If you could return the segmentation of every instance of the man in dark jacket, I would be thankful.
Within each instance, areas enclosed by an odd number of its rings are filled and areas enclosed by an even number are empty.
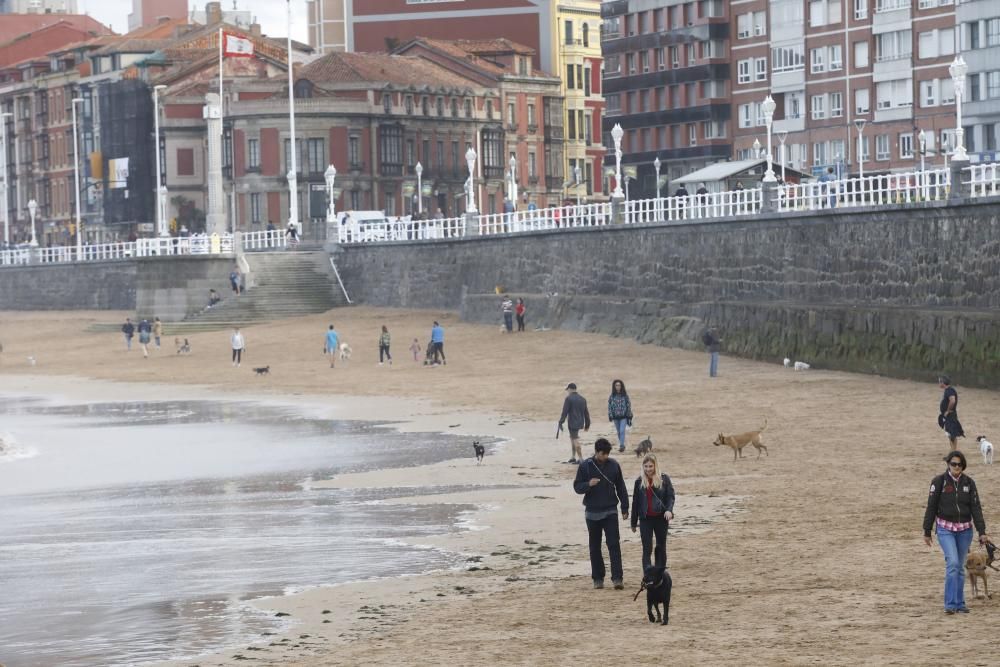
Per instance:
[[[130,351],[133,336],[135,331],[135,327],[129,318],[126,318],[125,324],[121,327],[121,331],[123,334],[126,345],[126,349]]]
[[[710,364],[709,371],[710,377],[717,377],[718,363],[721,341],[718,337],[714,329],[707,329],[703,335],[703,342],[707,349],[710,355]]]
[[[567,395],[565,399],[558,427],[557,434],[562,430],[563,423],[568,421],[568,426],[572,451],[571,458],[567,463],[577,463],[583,460],[579,436],[579,430],[589,431],[591,421],[586,399],[577,393],[577,387],[575,383],[569,383],[566,388]]]
[[[580,462],[574,483],[574,491],[582,495],[589,536],[589,548],[594,588],[602,589],[606,570],[601,549],[602,532],[608,547],[612,581],[616,590],[624,589],[617,506],[620,502],[622,520],[627,520],[629,515],[629,502],[627,490],[619,464],[610,458],[611,444],[606,438],[600,438],[595,443],[595,456]]]

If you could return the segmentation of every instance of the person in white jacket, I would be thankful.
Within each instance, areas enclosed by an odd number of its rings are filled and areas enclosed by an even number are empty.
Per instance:
[[[234,367],[239,367],[241,362],[242,354],[245,348],[245,340],[238,327],[236,327],[231,337],[232,355],[232,363]]]

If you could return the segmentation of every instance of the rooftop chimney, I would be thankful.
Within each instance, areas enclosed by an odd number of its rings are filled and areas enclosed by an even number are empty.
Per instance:
[[[252,23],[250,27],[250,34],[258,38],[262,36],[262,31],[261,27],[259,23]]]
[[[223,15],[221,2],[208,2],[206,5],[206,25],[215,25],[221,23],[223,20]]]

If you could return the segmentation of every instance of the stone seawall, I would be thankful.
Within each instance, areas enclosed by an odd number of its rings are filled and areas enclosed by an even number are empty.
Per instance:
[[[457,309],[469,320],[500,322],[494,287],[501,286],[513,295],[528,295],[530,327],[539,324],[632,337],[645,341],[700,349],[699,334],[706,324],[720,328],[727,352],[754,358],[779,360],[787,355],[823,367],[923,378],[945,368],[965,385],[1000,386],[1000,323],[992,313],[1000,304],[1000,201],[969,205],[929,205],[902,210],[838,210],[765,219],[564,230],[524,235],[344,248],[337,254],[338,267],[353,300],[371,305]]]

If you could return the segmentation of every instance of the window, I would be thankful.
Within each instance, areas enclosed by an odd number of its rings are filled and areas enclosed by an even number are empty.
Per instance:
[[[754,59],[754,71],[755,69],[754,77],[755,81],[765,81],[767,78],[767,61],[766,57],[762,57]]]
[[[694,43],[690,43],[686,45],[686,62],[689,67],[696,61],[696,48]]]
[[[508,126],[513,129],[517,129],[516,103],[512,101],[508,102],[507,109],[507,118]]]
[[[485,107],[485,115],[486,119],[491,120],[493,119],[493,100],[486,100]]]
[[[859,89],[855,90],[855,114],[859,115],[868,114],[870,111],[870,94],[869,89]]]
[[[811,98],[811,117],[814,121],[826,118],[826,95],[813,95]]]
[[[937,106],[940,100],[938,91],[939,87],[938,80],[934,79],[920,82],[920,107],[932,107]]]
[[[644,89],[639,92],[640,98],[640,111],[645,112],[651,111],[650,102],[650,93],[649,89]]]
[[[178,148],[176,152],[177,176],[195,176],[194,165],[194,153],[193,149],[187,148]]]
[[[922,59],[935,58],[941,56],[950,55],[954,54],[954,28],[947,28],[949,29],[936,30],[920,33],[918,36],[918,57]]]
[[[450,106],[451,106],[451,116],[457,118],[459,114],[458,106],[458,102],[457,98],[452,98]]]
[[[743,104],[739,106],[739,128],[749,128],[753,126],[751,112],[751,104]]]
[[[582,32],[582,41],[584,47],[589,47],[589,27],[587,23],[583,23],[581,28]]]
[[[899,152],[900,159],[908,159],[913,158],[914,154],[913,149],[913,133],[901,133],[898,138]]]
[[[982,95],[982,89],[980,81],[980,77],[978,73],[974,73],[968,76],[969,89],[968,99],[970,102],[981,101],[985,98]]]
[[[307,140],[307,154],[308,172],[315,174],[323,174],[326,168],[325,140],[321,138]]]
[[[289,139],[284,139],[284,155],[285,159],[284,164],[284,170],[286,173],[292,170],[292,156],[290,147],[291,145]],[[303,139],[296,139],[296,149],[297,149],[295,157],[296,163],[295,167],[297,172],[302,172],[303,166],[303,155],[302,151],[303,147]]]
[[[825,63],[826,47],[821,47],[817,48],[811,49],[810,57],[811,65],[810,69],[811,73],[820,73],[825,71]]]
[[[987,20],[986,21],[986,46],[993,46],[1000,45],[1000,18],[992,18]]]
[[[778,26],[802,26],[804,21],[804,14],[803,9],[804,3],[800,0],[771,0],[770,5],[770,14],[772,26],[772,30]]]
[[[702,123],[702,134],[705,139],[712,139],[723,138],[726,136],[725,131],[725,122],[721,121],[706,121]]]
[[[567,89],[572,90],[576,88],[575,79],[575,70],[573,64],[567,64],[566,69],[566,81]]]
[[[435,166],[440,172],[444,171],[446,162],[445,161],[446,154],[445,151],[445,142],[440,140],[436,141],[435,150]]]
[[[854,64],[856,68],[867,68],[869,65],[869,45],[867,41],[861,41],[853,43],[854,57]]]
[[[798,71],[804,69],[804,49],[802,45],[788,45],[790,46],[778,47],[773,48],[771,53],[772,63],[772,73],[791,71]]]
[[[430,115],[430,108],[429,99],[426,95],[421,98],[421,110],[423,115],[426,116]]]
[[[383,108],[385,114],[391,114],[392,110],[392,101],[391,94],[387,93],[383,93],[382,98]]]
[[[680,67],[679,58],[679,50],[677,46],[670,46],[669,51],[671,64],[671,68],[676,69]]]
[[[574,111],[570,110],[567,117],[568,121],[567,128],[567,139],[576,139],[576,115]]]
[[[353,167],[361,164],[360,153],[360,138],[356,136],[350,136],[348,140],[348,155],[349,165]]]
[[[803,101],[803,94],[800,92],[794,92],[785,94],[785,117],[788,119],[798,119],[802,117]]]
[[[827,164],[827,145],[824,143],[813,143],[813,165],[823,165]]]
[[[912,51],[912,32],[909,30],[900,30],[876,35],[876,62],[881,62],[909,58]]]
[[[868,136],[863,136],[861,143],[861,152],[863,159],[868,160],[870,159],[870,141]]]
[[[839,92],[834,92],[830,94],[830,118],[836,118],[843,117],[843,94]]]
[[[688,126],[689,146],[693,146],[697,145],[697,124],[693,123],[689,123]]]
[[[889,139],[889,135],[878,135],[876,138],[876,160],[883,161],[888,160],[890,156]]]
[[[649,54],[648,50],[644,50],[640,52],[640,65],[644,73],[649,72]]]
[[[835,162],[844,160],[846,155],[845,150],[845,142],[842,138],[838,140],[832,140],[830,143],[830,154]]]
[[[530,179],[537,179],[538,175],[537,168],[537,157],[535,152],[529,152],[528,157],[528,175]]]
[[[991,71],[986,74],[987,78],[987,99],[996,99],[1000,98],[1000,71]]]
[[[260,154],[259,139],[248,139],[247,156],[247,167],[250,169],[260,169]]]
[[[738,83],[741,84],[749,83],[751,80],[751,59],[738,61]]]
[[[566,20],[564,24],[564,36],[566,45],[572,45],[574,42],[573,34],[574,34],[573,26],[573,22],[570,20]]]
[[[361,210],[361,192],[357,190],[352,190],[350,193],[350,205],[352,210]]]
[[[465,118],[473,118],[473,103],[471,98],[464,99],[464,110]]]
[[[610,54],[605,58],[604,65],[604,75],[608,77],[615,77],[621,75],[621,59],[619,54]]]
[[[250,216],[251,222],[256,224],[261,222],[261,193],[251,193],[249,197],[250,205]]]
[[[854,0],[854,16],[855,20],[863,20],[867,18],[868,10],[868,4],[867,0]]]
[[[737,15],[737,39],[745,39],[750,37],[752,33],[753,19],[753,13],[749,13],[745,14]]]
[[[899,79],[876,83],[877,109],[885,109],[907,107],[912,106],[912,79]]]
[[[829,71],[838,71],[843,69],[843,64],[842,47],[838,44],[833,46],[829,47]]]
[[[380,172],[383,175],[403,175],[403,128],[399,125],[385,125],[378,128]]]
[[[909,8],[911,4],[911,0],[876,0],[875,7],[875,12],[880,13],[905,9]]]
[[[407,139],[405,143],[405,164],[412,170],[416,162],[415,151],[415,144],[413,139]]]
[[[588,145],[592,143],[592,121],[593,117],[591,113],[586,113],[584,118],[583,125],[584,134],[583,138]]]

